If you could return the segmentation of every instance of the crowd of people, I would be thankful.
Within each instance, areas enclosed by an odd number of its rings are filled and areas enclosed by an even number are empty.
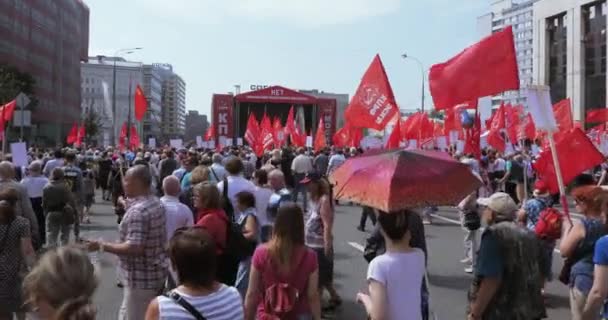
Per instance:
[[[94,266],[86,252],[101,252],[118,257],[118,285],[124,289],[118,319],[320,319],[343,304],[334,284],[333,263],[335,201],[328,176],[348,159],[364,152],[359,149],[327,148],[316,154],[304,148],[275,150],[259,158],[248,148],[238,147],[223,150],[171,149],[119,152],[110,148],[102,150],[58,150],[51,154],[30,151],[30,164],[26,168],[14,167],[10,161],[0,162],[0,299],[0,319],[24,318],[27,311],[43,319],[95,319],[95,307],[91,299],[98,285]],[[552,278],[552,257],[556,246],[566,262],[558,279],[569,287],[572,319],[600,319],[608,293],[608,239],[607,235],[608,193],[602,186],[603,174],[584,173],[571,185],[571,196],[582,219],[561,219],[559,235],[552,235],[547,220],[558,203],[543,181],[537,181],[526,151],[508,156],[485,150],[480,160],[453,152],[453,157],[465,164],[483,182],[481,188],[467,197],[458,206],[464,232],[464,271],[474,275],[466,312],[468,319],[541,319],[546,317],[544,287]],[[359,230],[364,231],[367,218],[375,225],[363,255],[369,262],[367,277],[369,288],[356,296],[371,319],[430,319],[432,311],[426,274],[427,254],[424,224],[432,223],[433,207],[384,212],[363,205]],[[119,239],[116,243],[80,237],[81,226],[90,223],[96,188],[101,190],[101,200],[111,203],[117,218]]]

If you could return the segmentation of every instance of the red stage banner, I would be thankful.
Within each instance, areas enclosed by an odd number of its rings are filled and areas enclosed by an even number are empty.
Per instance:
[[[332,138],[336,131],[336,120],[337,122],[336,110],[337,108],[335,99],[330,99],[320,98],[317,103],[318,107],[318,117],[315,122],[318,123],[322,118],[324,125],[324,130],[326,137],[326,141],[332,141]]]
[[[277,103],[300,104],[316,104],[317,100],[315,97],[308,95],[280,86],[273,86],[255,91],[243,93],[235,96],[235,100],[239,102],[264,103]]]
[[[218,143],[217,139],[222,136],[228,138],[232,139],[234,137],[233,108],[233,96],[226,94],[214,94],[212,100],[212,122],[215,127],[215,136],[212,138]]]

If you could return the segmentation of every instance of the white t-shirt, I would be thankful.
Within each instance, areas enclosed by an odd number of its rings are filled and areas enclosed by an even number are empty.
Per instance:
[[[376,281],[383,285],[386,289],[387,294],[388,314],[387,319],[394,320],[422,320],[421,303],[421,290],[425,269],[425,257],[423,251],[417,248],[408,253],[402,253],[388,252],[373,259],[369,265],[368,270],[367,279]]]
[[[497,158],[494,162],[495,163],[490,163],[488,167],[488,172],[505,172],[506,170],[506,164],[505,160],[501,158]]]
[[[232,176],[230,175],[226,177],[228,183],[228,187],[227,194],[229,199],[230,199],[235,212],[237,212],[237,207],[236,202],[235,195],[243,191],[247,191],[253,193],[255,196],[255,185],[250,181],[241,176]],[[223,191],[224,181],[220,181],[217,186],[222,197]]]
[[[22,180],[21,183],[25,188],[27,192],[29,198],[41,198],[43,195],[43,188],[47,185],[49,181],[46,177],[42,176],[36,177],[27,177]]]
[[[164,209],[165,207],[166,222],[167,240],[171,239],[174,233],[178,228],[192,226],[194,222],[193,214],[189,207],[179,202],[179,198],[168,196],[164,196],[160,199]]]
[[[256,208],[258,221],[261,226],[265,226],[271,224],[268,218],[267,210],[269,201],[273,193],[272,189],[255,186],[255,194]]]

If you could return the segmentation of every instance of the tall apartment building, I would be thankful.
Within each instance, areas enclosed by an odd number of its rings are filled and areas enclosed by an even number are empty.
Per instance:
[[[477,18],[477,29],[481,37],[488,36],[503,29],[508,26],[512,26],[513,30],[518,64],[519,68],[520,90],[506,92],[492,99],[492,106],[499,106],[502,102],[514,104],[521,104],[526,106],[526,88],[533,83],[533,60],[534,56],[533,39],[533,13],[534,3],[539,0],[494,0],[491,5],[491,12]]]
[[[164,139],[179,138],[183,138],[185,133],[186,125],[185,121],[186,113],[186,83],[179,75],[173,72],[173,67],[169,64],[156,63],[151,66],[161,74],[162,82],[162,99],[161,116],[162,122],[161,131]]]
[[[606,0],[541,0],[534,4],[534,51],[540,53],[534,56],[534,83],[551,86],[551,97],[554,103],[565,98],[570,98],[572,102],[574,120],[584,120],[586,113],[591,110],[599,108],[605,108],[608,103],[607,84],[606,57],[608,6]]]
[[[162,91],[163,79],[160,71],[150,65],[144,65],[143,70],[143,89],[148,103],[148,107],[143,124],[143,132],[142,136],[147,144],[148,139],[154,137],[158,142],[162,134],[161,126],[162,120]]]
[[[186,116],[185,122],[186,124],[184,140],[187,141],[196,141],[196,136],[203,136],[207,130],[209,123],[207,117],[207,115],[201,114],[197,111],[191,109]]]
[[[136,124],[140,137],[144,137],[141,133],[142,124],[136,123],[134,116],[134,97],[136,85],[144,83],[144,65],[140,62],[127,61],[123,58],[115,57],[96,56],[90,57],[88,62],[81,64],[82,90],[82,99],[83,111],[93,109],[101,118],[101,130],[98,143],[106,145],[117,145],[122,125],[129,120],[129,105],[131,108],[131,118],[132,124]],[[115,115],[113,108],[114,69],[116,72]],[[149,97],[149,105],[155,105],[151,102]]]
[[[7,64],[33,76],[35,80],[34,96],[39,102],[33,110],[32,117],[33,128],[28,138],[29,142],[49,145],[63,143],[67,131],[74,121],[79,119],[81,112],[81,79],[80,62],[88,59],[89,33],[89,9],[81,0],[57,0],[49,1],[27,0],[0,0],[0,64]]]

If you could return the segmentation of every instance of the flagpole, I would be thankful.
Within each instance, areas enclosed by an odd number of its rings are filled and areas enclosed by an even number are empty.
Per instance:
[[[7,159],[6,154],[6,148],[7,134],[6,129],[8,125],[8,121],[5,121],[4,116],[5,112],[5,108],[3,105],[2,109],[0,122],[1,120],[3,123],[3,131],[2,136],[3,134],[2,141],[2,159],[5,160]]]
[[[128,102],[128,109],[127,130],[127,150],[131,150],[131,106],[132,82],[131,75],[129,81]]]
[[[556,176],[558,181],[558,185],[561,196],[562,206],[564,210],[564,214],[565,214],[571,226],[572,226],[572,221],[571,217],[569,213],[568,205],[566,197],[565,187],[557,153],[556,147],[553,135],[553,132],[548,132],[548,138],[549,142],[555,169]]]

